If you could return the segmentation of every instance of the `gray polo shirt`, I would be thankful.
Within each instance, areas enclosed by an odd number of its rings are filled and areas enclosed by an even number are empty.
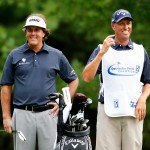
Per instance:
[[[41,105],[45,104],[49,101],[48,96],[50,93],[54,93],[57,92],[56,87],[56,78],[57,74],[59,75],[61,79],[65,81],[67,83],[69,83],[77,78],[77,75],[62,52],[56,49],[51,47],[44,43],[44,44],[40,52],[36,53],[33,50],[29,49],[28,45],[26,42],[25,44],[21,46],[16,49],[12,50],[8,56],[4,66],[3,72],[0,84],[3,85],[14,85],[13,102],[13,104],[18,105]]]

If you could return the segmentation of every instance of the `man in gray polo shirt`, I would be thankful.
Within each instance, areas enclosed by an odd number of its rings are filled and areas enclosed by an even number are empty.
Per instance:
[[[71,96],[73,96],[77,88],[78,84],[78,79],[77,75],[62,52],[58,50],[47,45],[44,41],[49,34],[49,31],[46,26],[46,21],[45,17],[41,14],[31,14],[27,19],[23,29],[24,30],[27,42],[19,47],[11,51],[7,58],[3,70],[3,72],[0,84],[1,84],[1,100],[3,116],[3,120],[4,130],[8,133],[12,133],[12,130],[22,131],[25,136],[27,140],[23,142],[19,140],[18,136],[14,136],[14,148],[17,150],[34,150],[38,142],[38,150],[50,150],[54,147],[56,140],[57,128],[57,124],[58,104],[55,102],[51,102],[49,98],[48,98],[51,93],[56,93],[56,79],[57,73],[63,81],[68,85]],[[12,117],[11,115],[11,103],[13,103],[14,109]],[[12,89],[13,91],[13,98],[11,99]]]

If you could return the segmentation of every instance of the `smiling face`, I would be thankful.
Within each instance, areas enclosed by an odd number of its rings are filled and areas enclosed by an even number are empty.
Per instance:
[[[26,38],[28,42],[29,47],[35,51],[39,51],[42,47],[43,43],[43,38],[45,35],[45,33],[42,28],[34,26],[28,26],[28,28],[27,26],[25,30],[26,36]]]
[[[115,40],[118,44],[119,43],[123,45],[125,45],[129,42],[131,31],[132,33],[132,23],[131,19],[127,18],[125,18],[123,19],[117,23],[112,23],[112,29],[114,30],[115,34]]]

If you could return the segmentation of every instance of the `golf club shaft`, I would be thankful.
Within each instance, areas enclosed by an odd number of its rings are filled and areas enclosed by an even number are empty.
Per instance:
[[[3,129],[1,129],[0,132],[7,132]],[[12,130],[12,132],[19,132],[16,130]]]

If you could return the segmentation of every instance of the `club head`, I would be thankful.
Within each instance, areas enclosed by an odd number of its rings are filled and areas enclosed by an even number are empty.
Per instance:
[[[20,140],[25,141],[26,141],[26,138],[22,132],[18,130],[14,130],[11,132],[16,132],[17,133]]]
[[[83,102],[85,108],[87,105],[93,104],[92,103],[92,99],[88,98],[86,102]]]
[[[77,118],[83,118],[84,116],[84,111],[78,110],[80,111],[76,114],[77,116]]]
[[[74,115],[71,117],[71,121],[72,121],[76,120],[77,116],[78,115]]]
[[[86,124],[90,121],[88,119],[84,119],[82,123],[82,124]]]
[[[21,131],[17,131],[18,135],[20,139],[20,140],[25,141],[26,141],[26,137],[24,135]]]
[[[81,118],[77,118],[74,122],[76,124],[80,124],[84,119],[82,116]]]
[[[87,119],[82,120],[80,121],[78,126],[80,127],[78,129],[81,131],[87,128],[87,123],[90,121]]]
[[[87,124],[82,124],[82,130],[87,128]]]
[[[88,98],[87,100],[87,104],[92,104],[92,99]]]
[[[78,106],[80,109],[80,111],[84,111],[85,107],[87,107],[87,105],[92,104],[92,99],[88,98],[84,103],[84,101],[78,104]]]
[[[73,116],[72,117],[70,121],[72,123],[70,124],[72,127],[76,125],[75,124],[74,122],[76,121],[77,116],[75,115]]]

